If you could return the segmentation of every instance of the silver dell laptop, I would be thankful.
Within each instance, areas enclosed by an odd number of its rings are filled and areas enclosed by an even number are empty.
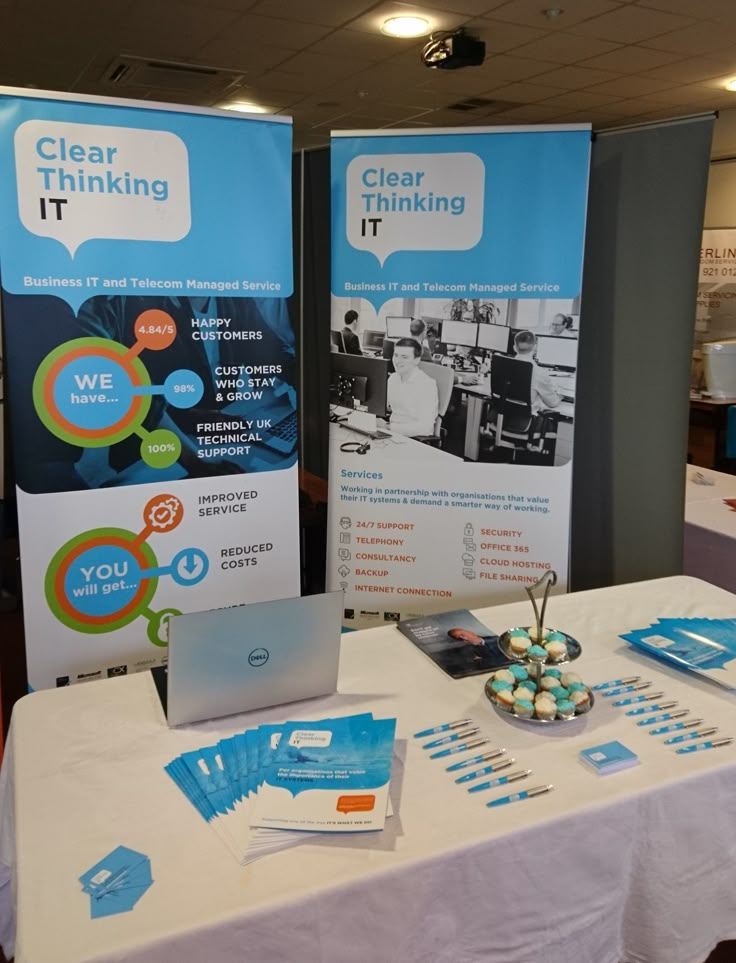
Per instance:
[[[164,704],[169,726],[175,726],[333,693],[337,683],[343,600],[342,591],[324,594],[264,602],[171,617],[168,624],[169,640],[168,666]]]

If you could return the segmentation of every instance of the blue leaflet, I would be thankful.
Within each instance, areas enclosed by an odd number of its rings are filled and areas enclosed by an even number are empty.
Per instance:
[[[79,877],[82,888],[90,897],[90,913],[92,919],[130,911],[144,894],[153,882],[149,857],[123,846],[119,846]]]
[[[649,627],[622,634],[623,638],[650,656],[691,671],[708,676],[728,688],[736,688],[736,619],[682,618],[660,618]]]

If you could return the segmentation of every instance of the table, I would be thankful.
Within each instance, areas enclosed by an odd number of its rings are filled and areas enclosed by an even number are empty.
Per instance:
[[[457,463],[463,461],[456,456],[439,448],[391,431],[390,424],[378,419],[376,428],[389,437],[378,439],[374,439],[341,423],[330,423],[330,443],[331,453],[338,458],[340,464],[346,463],[346,455],[350,454],[357,467],[371,469],[374,454],[379,453],[382,466],[386,458],[391,463],[408,463],[415,464],[422,461],[430,461],[436,464],[437,459],[451,460]],[[339,452],[340,446],[347,442],[368,443],[369,451],[365,454]],[[351,411],[346,408],[332,406],[338,415],[348,415]]]
[[[32,694],[16,704],[0,780],[0,856],[14,878],[15,901],[4,887],[5,909],[17,912],[16,963],[229,963],[235,959],[267,963],[439,962],[570,963],[702,963],[717,941],[736,938],[736,746],[679,757],[601,697],[591,713],[561,727],[543,729],[500,717],[483,696],[483,677],[452,681],[402,637],[394,625],[347,634],[343,637],[339,694],[318,700],[168,731],[149,675],[136,675]],[[161,767],[178,753],[262,722],[358,711],[397,716],[397,753],[392,782],[393,816],[383,833],[315,840],[240,868],[163,772]],[[736,616],[736,597],[698,580],[683,576],[551,598],[549,621],[579,638],[585,649],[575,668],[591,683],[638,673],[726,735],[736,735],[733,694],[640,655],[617,637],[617,632],[646,625],[658,616]],[[489,811],[479,794],[469,795],[410,737],[415,730],[466,716],[474,718],[488,736],[533,773],[532,785],[552,782],[556,790],[539,798]],[[131,913],[92,922],[76,877],[118,843],[150,855],[155,882]],[[601,778],[578,762],[579,750],[617,737],[640,755],[641,766]],[[483,622],[498,630],[529,621],[528,602],[479,610]],[[13,952],[11,926],[5,926],[4,950]]]
[[[686,574],[703,579],[730,591],[736,591],[736,510],[726,503],[726,499],[736,499],[736,476],[689,464],[687,468],[685,502],[685,520],[683,546],[683,569]],[[705,481],[711,484],[702,484],[697,481]]]

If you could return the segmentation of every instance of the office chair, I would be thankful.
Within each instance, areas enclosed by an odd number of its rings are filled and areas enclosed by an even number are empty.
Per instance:
[[[481,419],[481,432],[491,437],[491,451],[510,450],[512,461],[516,461],[519,453],[532,455],[533,459],[521,458],[541,464],[553,465],[556,444],[558,415],[552,412],[540,412],[537,416],[532,412],[531,391],[533,367],[531,362],[494,353],[491,360],[490,383],[491,399],[485,403],[485,410]]]
[[[430,362],[420,361],[419,368],[436,382],[438,393],[438,415],[435,421],[434,435],[414,436],[415,440],[441,449],[444,438],[445,432],[443,426],[443,420],[448,408],[453,389],[454,379],[453,370],[448,367]]]
[[[346,353],[345,348],[343,336],[341,331],[331,330],[331,342],[337,349],[338,353]]]

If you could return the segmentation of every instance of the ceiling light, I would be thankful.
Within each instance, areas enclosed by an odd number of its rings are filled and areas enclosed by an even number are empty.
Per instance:
[[[229,102],[220,106],[224,109],[247,113],[257,113],[262,114],[271,112],[271,108],[260,105],[250,102]]]
[[[736,78],[734,78],[726,82],[725,86],[728,90],[732,91],[736,91]]]
[[[381,29],[383,33],[393,37],[402,38],[410,38],[419,37],[427,34],[430,29],[430,24],[428,20],[422,17],[410,16],[397,16],[385,20]]]

